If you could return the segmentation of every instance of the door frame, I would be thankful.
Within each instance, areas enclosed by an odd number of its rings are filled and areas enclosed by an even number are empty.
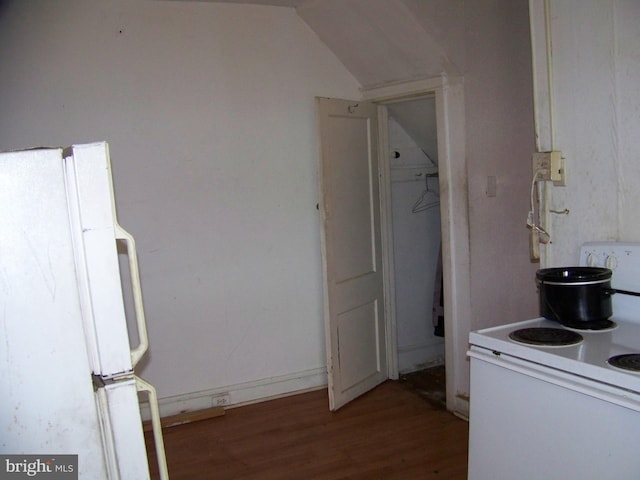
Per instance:
[[[363,99],[378,103],[379,123],[379,164],[383,263],[384,267],[385,313],[387,331],[386,342],[389,378],[398,379],[397,319],[395,313],[395,289],[391,202],[391,191],[387,104],[425,97],[435,97],[436,111],[442,242],[445,326],[446,404],[448,410],[467,418],[469,411],[469,364],[466,357],[471,320],[470,302],[469,261],[470,256],[468,195],[464,119],[464,94],[462,78],[442,76],[437,78],[363,89]]]

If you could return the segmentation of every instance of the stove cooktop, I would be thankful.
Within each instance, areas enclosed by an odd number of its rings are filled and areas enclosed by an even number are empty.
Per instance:
[[[543,318],[537,318],[472,332],[468,337],[471,345],[487,349],[497,354],[509,355],[547,367],[640,393],[640,372],[611,365],[608,359],[621,355],[640,355],[640,297],[620,294],[615,294],[612,298],[614,316],[601,325],[588,325],[587,330],[584,323],[569,327]],[[640,243],[610,242],[589,242],[581,246],[578,264],[582,266],[606,267],[612,270],[612,288],[640,292]],[[576,332],[582,337],[582,341],[573,345],[549,347],[515,342],[510,336],[515,330],[531,328],[561,329]],[[623,361],[627,363],[637,361],[627,357]]]
[[[526,329],[555,329],[576,332],[558,323],[542,318],[533,319],[471,332],[469,338],[472,345],[490,350],[497,355],[505,354],[528,361],[640,393],[640,374],[634,371],[615,367],[609,364],[609,359],[618,355],[640,354],[640,324],[625,321],[613,318],[615,328],[603,330],[582,330],[578,333],[582,338],[582,342],[564,346],[548,347],[517,342],[512,339],[514,331]]]

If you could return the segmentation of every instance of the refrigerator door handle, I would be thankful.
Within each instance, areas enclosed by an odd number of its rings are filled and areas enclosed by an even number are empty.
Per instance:
[[[154,441],[157,459],[160,477],[161,480],[168,480],[169,478],[163,439],[162,432],[162,428],[157,398],[156,390],[151,384],[136,376],[134,376],[138,391],[145,391],[148,395]]]
[[[123,240],[126,245],[129,264],[129,268],[133,299],[139,342],[137,346],[131,350],[131,357],[132,365],[134,368],[148,349],[149,345],[144,310],[139,273],[135,243],[133,236],[123,229],[120,225],[116,224],[115,229],[116,239]]]

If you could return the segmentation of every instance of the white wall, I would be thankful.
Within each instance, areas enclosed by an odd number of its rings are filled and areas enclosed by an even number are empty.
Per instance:
[[[161,398],[208,389],[219,391],[238,384],[320,375],[324,368],[321,277],[317,210],[316,143],[313,96],[359,97],[358,84],[291,9],[192,2],[167,2],[136,0],[33,0],[28,2],[13,0],[0,5],[0,61],[4,68],[1,86],[0,149],[101,140],[110,141],[120,222],[137,237],[152,346],[151,359],[141,373],[158,386]],[[527,9],[525,0],[456,0],[402,0],[427,29],[435,12],[439,29],[428,34],[437,43],[427,65],[440,65],[442,51],[464,77],[467,178],[455,178],[468,196],[471,254],[470,277],[472,318],[463,326],[458,343],[462,353],[466,348],[466,330],[533,316],[537,310],[534,280],[535,265],[528,262],[526,217],[533,133]],[[487,176],[497,176],[497,197],[486,196]],[[455,391],[464,397],[467,382],[463,377]],[[461,355],[459,367],[464,371],[467,359]]]
[[[151,344],[150,355],[140,373],[157,387],[160,398],[208,390],[219,392],[234,386],[292,379],[280,389],[297,388],[301,377],[316,386],[324,381],[325,366],[319,226],[317,215],[317,154],[314,96],[359,97],[358,83],[295,14],[293,9],[221,4],[132,0],[37,0],[3,2],[0,11],[0,63],[4,67],[0,87],[0,150],[40,145],[64,145],[105,139],[110,145],[120,223],[136,237]]]
[[[545,264],[550,265],[575,265],[580,244],[587,241],[640,241],[640,223],[637,216],[640,203],[640,163],[637,158],[640,151],[640,18],[640,3],[634,0],[550,0],[552,55],[552,89],[553,141],[550,134],[542,137],[542,149],[560,149],[566,159],[567,187],[550,187],[551,209],[570,209],[569,215],[550,215],[550,228],[553,244],[545,249]],[[541,100],[548,100],[547,78],[543,70],[536,74],[536,83]],[[544,126],[550,123],[550,115],[540,111],[538,121]],[[544,23],[538,22],[534,31],[538,38],[544,38]],[[538,48],[539,61],[546,61],[545,52]],[[539,7],[541,2],[532,0],[532,6]]]
[[[535,317],[538,313],[535,276],[536,264],[530,262],[526,216],[529,206],[529,186],[531,174],[531,154],[535,147],[534,132],[528,5],[524,0],[483,0],[465,3],[465,69],[464,74],[466,113],[465,124],[467,135],[466,147],[469,197],[470,241],[471,330]],[[496,195],[490,197],[487,186],[489,177],[496,177]]]

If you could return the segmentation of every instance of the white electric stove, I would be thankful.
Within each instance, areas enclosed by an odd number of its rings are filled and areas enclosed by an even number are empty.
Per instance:
[[[618,367],[610,365],[609,359],[621,355],[640,354],[640,298],[616,293],[612,300],[613,310],[612,325],[600,330],[575,330],[542,317],[472,332],[469,337],[471,366],[469,458],[469,480],[595,479],[602,480],[640,478],[640,372],[628,369],[640,367],[636,362]],[[581,248],[578,264],[611,268],[613,272],[611,287],[640,293],[640,244],[622,243],[588,243]],[[577,343],[561,346],[533,345],[514,340],[514,333],[531,328],[546,328],[579,337],[568,341]]]

